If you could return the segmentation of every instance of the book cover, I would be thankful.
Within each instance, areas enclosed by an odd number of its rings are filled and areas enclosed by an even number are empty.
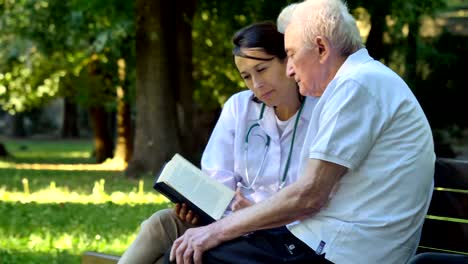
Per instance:
[[[157,176],[153,188],[165,196],[171,201],[175,203],[183,203],[187,204],[188,208],[198,215],[200,223],[204,224],[208,224],[220,219],[229,205],[234,196],[235,192],[229,188],[213,179],[191,163],[178,154],[175,154],[173,158],[167,163],[163,167],[161,171]]]
[[[193,211],[199,218],[199,223],[205,225],[209,224],[215,221],[215,219],[210,216],[197,206],[174,189],[165,183],[163,182],[156,182],[153,187],[157,191],[162,194],[172,202],[174,203],[178,203],[180,204],[185,203],[189,209]]]

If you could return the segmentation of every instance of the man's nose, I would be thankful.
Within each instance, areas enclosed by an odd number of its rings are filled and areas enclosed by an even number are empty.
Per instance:
[[[294,67],[290,59],[289,59],[286,66],[286,75],[291,78],[294,77],[295,74]]]

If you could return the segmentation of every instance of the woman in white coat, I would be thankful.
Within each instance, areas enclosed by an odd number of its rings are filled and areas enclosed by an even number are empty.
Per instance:
[[[284,48],[283,34],[277,31],[275,24],[268,22],[259,22],[241,29],[233,37],[233,53],[236,66],[246,85],[250,89],[235,94],[227,100],[202,156],[201,167],[207,174],[236,191],[236,195],[226,213],[243,208],[266,198],[288,184],[295,181],[298,175],[298,163],[303,142],[316,99],[300,97],[296,82],[286,76],[287,57]],[[175,209],[160,210],[142,223],[138,236],[118,263],[162,263],[164,254],[172,245],[175,239],[183,234],[187,229],[196,225],[198,218],[184,205],[176,205]]]

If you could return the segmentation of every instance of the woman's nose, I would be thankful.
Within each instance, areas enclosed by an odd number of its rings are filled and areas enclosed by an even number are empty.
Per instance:
[[[263,86],[263,82],[262,78],[258,77],[252,77],[253,81],[253,85],[255,89],[258,89],[262,87]]]

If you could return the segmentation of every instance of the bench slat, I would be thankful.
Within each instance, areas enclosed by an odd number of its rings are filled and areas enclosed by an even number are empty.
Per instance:
[[[468,190],[468,161],[442,158],[438,158],[435,165],[435,186],[438,187],[448,188],[462,190]]]
[[[425,220],[420,241],[418,252],[422,252],[442,250],[446,250],[450,252],[460,252],[468,254],[468,243],[465,241],[468,236],[468,223],[464,220],[468,219],[468,193],[465,191],[468,190],[468,161],[457,160],[453,159],[438,158],[435,165],[434,183],[435,187],[458,190],[458,192],[443,190],[435,190],[432,197],[431,203],[429,208],[428,215],[454,218],[459,219],[465,219],[460,222],[446,221],[436,218],[428,216]]]
[[[111,255],[95,252],[85,252],[82,257],[82,264],[115,264],[119,261],[119,257]]]
[[[468,254],[468,244],[466,240],[468,236],[468,224],[464,223],[460,223],[430,219],[426,219],[424,223],[420,244],[418,245],[433,248],[442,249],[461,252]]]
[[[463,219],[468,219],[468,193],[461,193],[445,191],[434,191],[428,213],[430,215],[449,217]]]

